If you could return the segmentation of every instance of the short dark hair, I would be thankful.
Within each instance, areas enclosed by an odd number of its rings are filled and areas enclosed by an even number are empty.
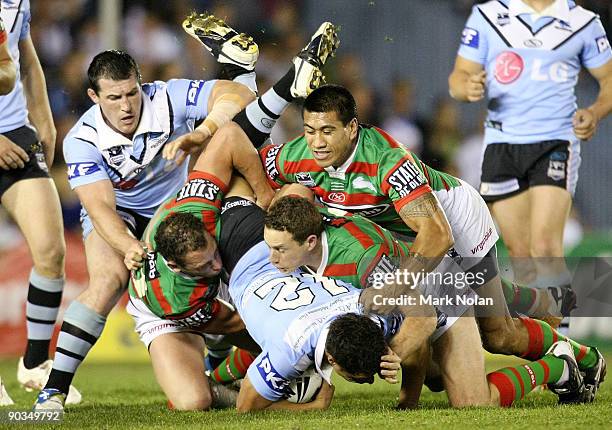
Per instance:
[[[284,196],[277,200],[269,209],[264,219],[265,228],[289,232],[298,243],[303,244],[306,239],[311,235],[320,236],[324,229],[324,225],[323,218],[313,203],[304,198],[295,196]]]
[[[89,85],[98,95],[99,89],[99,80],[103,78],[114,80],[121,80],[128,79],[134,75],[137,79],[138,83],[142,82],[139,67],[135,61],[130,55],[123,51],[117,50],[106,50],[96,55],[90,63],[87,74],[88,74]]]
[[[382,330],[374,321],[367,316],[349,313],[334,319],[330,325],[329,332],[326,342],[325,349],[333,358],[335,362],[348,372],[352,374],[363,374],[370,378],[379,373],[381,358],[387,352],[387,347]]]
[[[157,252],[161,254],[166,260],[174,260],[180,267],[185,264],[185,257],[187,253],[207,247],[209,241],[205,233],[205,227],[202,221],[195,216],[189,213],[178,212],[170,215],[161,222],[158,227],[154,237]]]
[[[348,89],[342,86],[333,84],[328,84],[315,89],[305,100],[303,106],[303,111],[323,113],[332,112],[336,112],[343,125],[347,125],[352,119],[357,118],[357,110],[356,103],[354,98]]]

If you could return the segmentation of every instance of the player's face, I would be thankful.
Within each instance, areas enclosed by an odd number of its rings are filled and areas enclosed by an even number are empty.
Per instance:
[[[222,268],[222,263],[217,245],[212,238],[208,242],[208,246],[204,248],[187,253],[184,259],[184,264],[179,267],[180,271],[193,277],[204,278],[214,277],[220,273]]]
[[[374,377],[370,375],[370,376],[363,374],[352,374],[345,370],[341,366],[334,362],[335,363],[331,363],[331,364],[335,372],[346,380],[350,382],[361,384],[367,383],[371,385],[374,381]]]
[[[140,86],[135,75],[128,79],[122,80],[115,80],[102,78],[98,80],[99,90],[97,95],[92,88],[88,89],[88,94],[91,99],[100,106],[104,118],[106,122],[111,128],[129,138],[131,138],[139,123],[142,104],[142,98]]]
[[[292,234],[288,232],[275,230],[274,229],[264,228],[264,239],[270,248],[270,261],[281,273],[291,273],[301,266],[306,264],[309,253],[309,247],[307,241],[301,244],[294,240]]]
[[[314,112],[304,111],[304,127],[306,140],[316,162],[319,166],[324,168],[330,166],[339,167],[348,159],[356,144],[358,132],[358,124],[356,119],[351,120],[347,125],[343,125],[336,112]]]

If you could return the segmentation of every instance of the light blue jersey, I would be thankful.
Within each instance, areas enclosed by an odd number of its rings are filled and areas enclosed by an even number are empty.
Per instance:
[[[0,97],[0,133],[3,133],[14,130],[28,123],[28,114],[25,96],[23,92],[23,86],[21,82],[19,64],[20,54],[18,45],[20,41],[26,38],[30,35],[30,4],[29,0],[1,0],[2,9],[1,15],[8,37],[8,45],[11,56],[17,66],[16,84],[12,91],[8,94]]]
[[[574,91],[581,65],[591,69],[600,67],[612,59],[612,54],[609,43],[599,17],[594,13],[575,5],[573,1],[558,0],[554,5],[555,15],[538,17],[526,12],[520,0],[497,0],[474,6],[463,33],[458,54],[463,58],[482,64],[487,72],[486,84],[489,101],[484,143],[535,143],[553,139],[577,141],[572,129],[572,117],[576,110],[576,99]]]
[[[288,393],[288,384],[307,369],[314,366],[324,379],[329,382],[331,367],[323,365],[324,351],[329,325],[335,317],[348,313],[362,313],[359,297],[361,291],[342,281],[296,272],[287,275],[280,272],[269,262],[269,247],[262,241],[247,252],[237,263],[230,280],[229,292],[239,313],[252,337],[263,350],[248,370],[248,377],[258,393],[268,400],[274,401],[284,398]],[[387,338],[394,336],[404,319],[399,315],[387,318],[371,316],[381,327]]]
[[[72,189],[102,180],[110,180],[115,190],[116,204],[121,207],[133,210],[140,215],[150,218],[161,203],[174,194],[186,182],[188,162],[178,167],[174,161],[168,161],[162,158],[162,149],[165,144],[193,130],[196,122],[205,118],[211,89],[216,81],[208,81],[178,79],[165,82],[158,81],[142,85],[142,111],[139,125],[131,141],[110,128],[105,121],[98,105],[92,106],[79,120],[65,138],[63,149],[68,169],[68,178]],[[91,229],[87,215],[83,210],[84,231]]]

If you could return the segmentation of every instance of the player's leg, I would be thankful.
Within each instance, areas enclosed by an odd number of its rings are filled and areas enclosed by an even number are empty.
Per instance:
[[[58,339],[56,352],[52,370],[44,389],[39,395],[36,407],[44,408],[44,404],[49,402],[50,393],[56,398],[50,403],[62,403],[62,396],[66,394],[76,371],[100,336],[105,325],[107,316],[118,301],[124,291],[128,281],[128,273],[119,254],[93,229],[85,238],[85,249],[89,279],[89,286],[69,306],[64,315],[64,319]]]
[[[25,238],[33,260],[34,265],[30,274],[26,312],[28,341],[23,359],[19,361],[18,380],[28,390],[41,388],[48,373],[48,351],[61,301],[64,283],[64,266],[65,246],[62,219],[59,198],[52,180],[48,178],[24,179],[15,183],[2,195],[2,204],[18,225]],[[45,369],[38,369],[42,364]]]
[[[212,401],[212,395],[207,376],[205,375],[204,356],[205,343],[202,337],[192,333],[179,332],[175,333],[167,333],[155,338],[149,348],[152,364],[157,381],[174,408],[180,410],[204,410],[210,408]]]

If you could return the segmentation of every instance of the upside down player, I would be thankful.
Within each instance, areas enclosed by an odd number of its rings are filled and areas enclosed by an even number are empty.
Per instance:
[[[376,285],[376,276],[380,282],[386,273],[392,273],[402,265],[400,259],[407,255],[408,247],[401,242],[394,241],[389,231],[357,215],[347,216],[334,215],[321,208],[317,209],[311,200],[287,195],[277,199],[268,210],[265,221],[265,239],[270,248],[270,261],[284,273],[292,273],[298,266],[317,274],[347,281],[357,288],[380,287],[382,282]],[[528,331],[541,331],[545,334],[538,356],[535,348],[530,347],[528,333],[522,332],[517,342],[517,349],[525,351],[533,351],[529,359],[541,359],[553,344],[558,340],[568,341],[577,359],[579,368],[588,374],[587,380],[593,380],[591,393],[585,393],[585,401],[589,401],[587,395],[594,396],[605,371],[605,362],[601,360],[589,361],[600,355],[595,348],[581,345],[561,335],[545,322],[524,318],[512,321],[519,326],[521,321]],[[450,296],[456,301],[457,294],[471,289],[457,286],[455,290],[433,290],[425,285],[420,286],[425,295]],[[452,306],[437,306],[448,317],[457,317]],[[287,191],[304,195],[304,190],[298,190],[299,185],[293,185]],[[460,385],[464,382],[455,376],[451,383]],[[400,406],[404,405],[404,389],[400,396]],[[453,268],[446,266],[445,270],[449,273]]]

